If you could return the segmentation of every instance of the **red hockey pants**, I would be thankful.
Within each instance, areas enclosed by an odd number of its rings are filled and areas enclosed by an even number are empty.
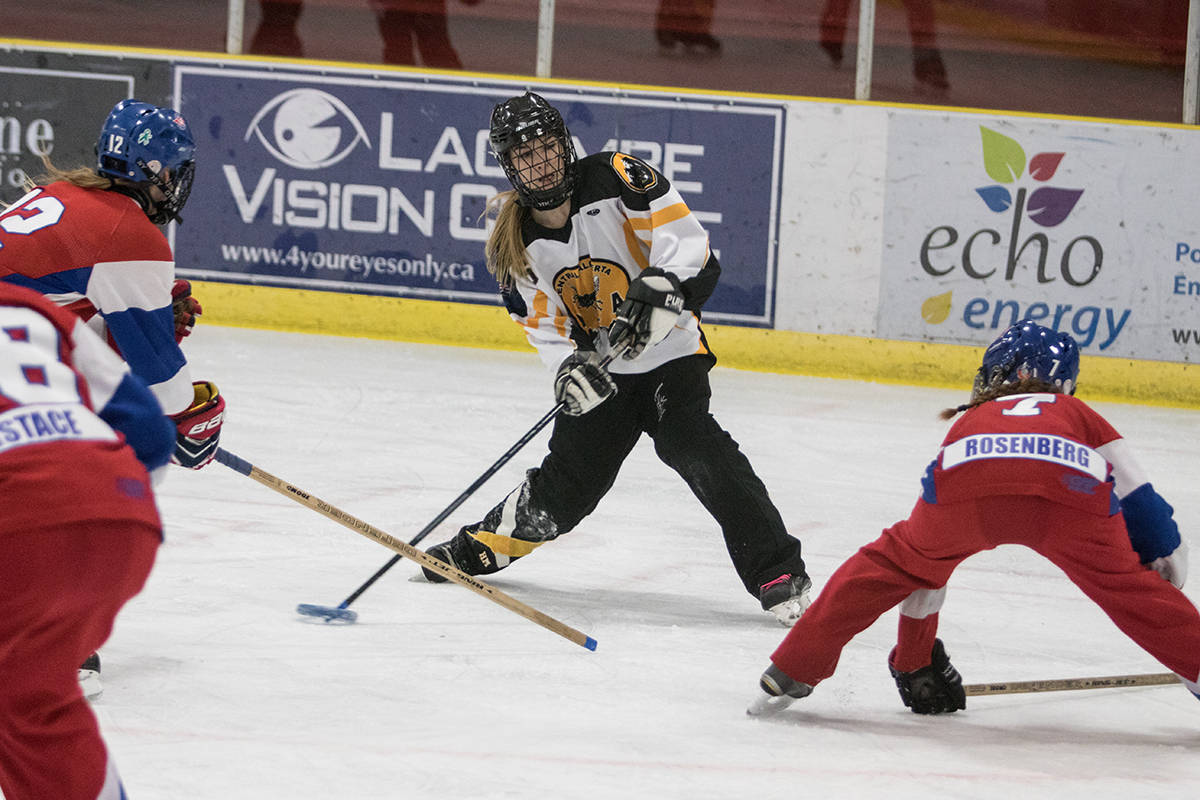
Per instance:
[[[1200,677],[1200,613],[1182,592],[1140,563],[1130,544],[1122,516],[1092,516],[1033,495],[986,496],[970,502],[943,505],[918,502],[909,518],[885,530],[877,540],[863,547],[836,570],[820,594],[773,654],[772,661],[792,678],[813,686],[833,674],[844,645],[916,589],[935,589],[944,586],[959,563],[971,555],[1004,544],[1026,545],[1052,562],[1112,619],[1118,628],[1167,667],[1194,684]]]
[[[8,800],[96,800],[106,778],[107,754],[96,720],[77,682],[77,667],[107,639],[119,609],[141,589],[151,569],[160,539],[160,529],[144,523],[93,522],[17,531],[5,528],[0,514],[0,788]]]

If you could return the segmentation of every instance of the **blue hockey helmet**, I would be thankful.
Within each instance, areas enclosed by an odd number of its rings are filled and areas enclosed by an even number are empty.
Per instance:
[[[194,160],[195,143],[187,124],[179,111],[126,98],[115,105],[103,124],[96,148],[98,173],[104,176],[122,181],[115,188],[135,198],[153,222],[160,225],[180,218],[179,214],[190,194],[195,167]],[[152,193],[151,188],[157,188],[162,196]]]
[[[1002,333],[986,350],[975,379],[974,394],[1031,378],[1057,386],[1063,393],[1074,394],[1080,363],[1079,347],[1071,336],[1040,325],[1027,319],[1017,322]]]
[[[513,97],[495,106],[490,119],[489,138],[493,153],[516,191],[519,204],[535,209],[544,210],[555,209],[570,198],[575,186],[575,164],[577,157],[572,140],[559,111],[538,94],[528,91],[522,95]],[[524,147],[539,140],[542,147]]]

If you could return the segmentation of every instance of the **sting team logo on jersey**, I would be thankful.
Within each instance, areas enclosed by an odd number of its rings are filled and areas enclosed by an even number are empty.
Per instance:
[[[613,262],[585,257],[575,266],[564,269],[554,277],[554,289],[564,302],[575,323],[590,333],[603,329],[607,329],[615,318],[615,312],[628,291],[630,280],[624,268]]]
[[[246,142],[255,135],[270,153],[285,164],[301,169],[316,170],[336,164],[348,156],[361,140],[370,148],[370,143],[361,123],[341,99],[322,91],[308,88],[298,88],[280,94],[267,103],[249,123],[245,136]]]
[[[647,164],[633,156],[617,152],[612,155],[611,162],[612,166],[620,178],[632,189],[640,193],[644,193],[655,186],[657,182],[657,175]]]

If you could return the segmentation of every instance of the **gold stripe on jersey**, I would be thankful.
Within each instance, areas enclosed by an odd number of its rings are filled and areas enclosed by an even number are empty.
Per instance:
[[[649,267],[649,260],[650,244],[639,238],[635,231],[635,222],[647,223],[648,228],[648,220],[626,219],[623,228],[627,250],[636,263],[640,271]]]
[[[685,202],[680,202],[651,213],[651,227],[655,228],[688,216],[692,213]]]
[[[644,230],[649,231],[679,219],[689,216],[691,212],[686,203],[680,202],[659,210],[651,212],[649,218],[639,217],[631,218],[628,222],[632,228],[639,231]]]
[[[653,230],[689,216],[691,212],[686,203],[680,202],[651,213],[650,218],[636,217],[627,219],[624,224],[624,232],[627,248],[641,271],[649,266],[649,255],[651,247],[651,234]]]
[[[524,327],[536,330],[540,328],[541,320],[553,317],[553,323],[558,334],[563,337],[567,337],[567,317],[555,306],[553,316],[550,312],[550,303],[549,296],[539,288],[535,294],[533,305],[534,313],[523,321],[518,319],[518,323]]]

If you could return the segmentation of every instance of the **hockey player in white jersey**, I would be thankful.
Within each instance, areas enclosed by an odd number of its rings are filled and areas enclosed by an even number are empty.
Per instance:
[[[737,444],[709,413],[709,371],[715,362],[700,325],[700,310],[717,283],[720,268],[705,231],[666,177],[634,156],[606,151],[579,159],[560,113],[538,94],[526,93],[495,106],[490,123],[491,147],[513,187],[489,201],[497,222],[485,248],[489,270],[497,277],[505,305],[554,376],[554,395],[566,408],[556,419],[546,458],[483,519],[428,552],[471,574],[491,574],[576,526],[611,488],[621,465],[643,433],[652,437],[658,457],[679,474],[718,523],[736,571],[747,591],[784,624],[791,625],[806,609],[810,585],[798,540],[789,534],[768,492]],[[427,570],[429,580],[444,580]]]

